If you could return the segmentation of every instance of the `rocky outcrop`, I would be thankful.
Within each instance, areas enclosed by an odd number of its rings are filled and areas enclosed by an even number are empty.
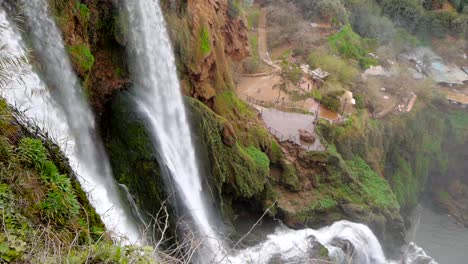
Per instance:
[[[233,10],[229,0],[190,0],[188,1],[179,1],[163,2],[166,16],[178,61],[178,68],[182,82],[186,84],[185,93],[204,102],[208,102],[219,92],[234,88],[230,70],[231,61],[239,61],[249,54],[249,46],[247,36],[247,28],[239,10]]]

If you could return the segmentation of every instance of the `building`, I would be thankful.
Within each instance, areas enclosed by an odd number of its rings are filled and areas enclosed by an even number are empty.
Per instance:
[[[448,101],[452,104],[459,106],[463,108],[467,108],[468,106],[468,95],[458,92],[451,91],[447,91],[446,93],[446,97]]]
[[[320,68],[314,69],[316,70],[311,70],[309,65],[305,64],[301,64],[303,65],[300,65],[300,69],[306,74],[312,77],[314,84],[321,85],[326,79],[331,74],[325,71]]]
[[[445,64],[442,58],[433,52],[430,48],[424,47],[414,48],[411,52],[404,53],[398,57],[409,62],[417,73],[413,74],[416,80],[421,78],[419,77],[428,77],[434,79],[437,84],[450,87],[458,85],[468,84],[468,67],[463,67],[461,68],[457,66]]]

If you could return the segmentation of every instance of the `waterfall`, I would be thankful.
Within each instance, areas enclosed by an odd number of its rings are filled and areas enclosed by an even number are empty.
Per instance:
[[[136,95],[136,99],[141,111],[149,120],[153,141],[160,153],[161,158],[160,163],[168,169],[171,178],[175,185],[178,197],[184,204],[201,236],[207,242],[209,250],[218,250],[220,246],[215,232],[211,227],[209,219],[209,211],[205,204],[202,192],[202,182],[198,167],[182,96],[175,66],[175,60],[166,27],[162,12],[157,1],[151,0],[124,0],[124,5],[128,18],[128,34],[129,42],[128,55],[131,72]]]
[[[210,211],[204,201],[201,176],[199,171],[175,66],[175,61],[164,19],[157,0],[123,0],[128,21],[123,22],[128,26],[128,57],[138,105],[141,111],[149,121],[153,141],[160,153],[161,165],[167,167],[171,180],[175,185],[176,193],[191,216],[198,233],[205,242],[204,248],[212,255],[201,254],[201,263],[272,263],[276,260],[280,263],[302,263],[311,261],[311,251],[321,245],[328,250],[330,258],[336,263],[374,264],[395,263],[386,259],[379,241],[367,226],[346,221],[338,221],[331,226],[316,230],[311,229],[291,230],[285,227],[280,228],[265,241],[256,246],[230,253],[212,227],[210,221]],[[415,263],[412,258],[404,257],[408,264]],[[347,258],[352,252],[352,262]]]
[[[14,105],[43,130],[49,134],[67,156],[74,171],[83,189],[88,195],[90,202],[99,214],[107,229],[116,233],[116,238],[123,235],[128,239],[123,242],[136,243],[140,238],[138,228],[125,203],[120,197],[116,183],[113,179],[111,169],[100,139],[96,132],[93,115],[82,94],[80,84],[70,64],[60,33],[48,11],[47,0],[22,0],[21,4],[30,28],[30,37],[43,72],[42,80],[34,71],[31,65],[26,65],[26,73],[22,78],[23,82],[14,82],[15,78],[19,78],[18,67],[10,69],[11,75],[11,80],[7,88],[0,93],[10,104]],[[6,13],[2,8],[0,12],[1,22],[4,28],[1,42],[7,46],[5,52],[17,56],[25,54],[26,48],[20,34],[8,20]]]

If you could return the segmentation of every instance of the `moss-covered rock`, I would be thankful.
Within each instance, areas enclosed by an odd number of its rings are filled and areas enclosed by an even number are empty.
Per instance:
[[[162,176],[158,159],[158,153],[152,140],[145,118],[139,111],[132,94],[127,91],[121,91],[116,94],[108,106],[105,120],[107,120],[105,135],[105,143],[110,159],[114,175],[118,182],[127,186],[131,194],[135,197],[136,203],[146,218],[153,217],[157,214],[163,204],[168,197]]]
[[[225,126],[229,126],[227,120],[217,115],[210,109],[197,100],[187,97],[187,101],[196,133],[202,137],[202,141],[206,148],[209,158],[209,167],[219,194],[232,194],[235,198],[244,199],[249,199],[263,191],[269,169],[269,160],[265,153],[253,146],[245,148],[239,141],[231,146],[224,143],[223,138],[223,131]]]
[[[105,143],[114,175],[118,182],[127,186],[135,201],[143,217],[147,223],[154,223],[156,217],[163,206],[167,208],[170,216],[169,227],[165,237],[174,237],[176,219],[169,201],[166,187],[161,173],[158,154],[144,116],[139,111],[132,94],[127,91],[121,91],[116,94],[107,106],[104,120],[106,120],[105,129]],[[152,234],[157,237],[162,234],[157,233]],[[159,215],[160,218],[165,215]]]

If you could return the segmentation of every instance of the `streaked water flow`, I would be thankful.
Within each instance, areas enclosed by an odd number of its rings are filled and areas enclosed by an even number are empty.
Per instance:
[[[37,75],[29,64],[20,66],[27,69],[27,73],[22,76],[22,82],[14,81],[19,79],[20,67],[14,66],[10,69],[11,75],[8,87],[1,91],[1,95],[9,102],[14,105],[38,126],[52,137],[68,157],[71,165],[77,176],[83,190],[88,194],[88,198],[108,229],[115,232],[119,236],[124,236],[128,238],[127,242],[137,242],[140,236],[136,223],[129,212],[125,202],[121,199],[100,139],[95,130],[93,115],[82,94],[80,84],[70,64],[60,33],[47,9],[47,2],[43,0],[24,0],[21,5],[26,16],[34,51],[40,62],[40,67],[43,71],[42,77],[44,81]],[[0,13],[0,22],[4,28],[1,42],[5,45],[4,56],[19,56],[25,54],[26,48],[20,34],[8,20],[6,12],[2,9]]]

